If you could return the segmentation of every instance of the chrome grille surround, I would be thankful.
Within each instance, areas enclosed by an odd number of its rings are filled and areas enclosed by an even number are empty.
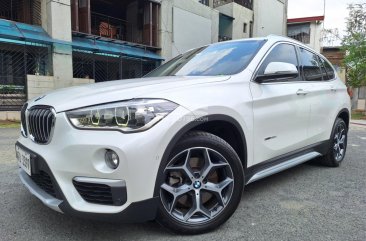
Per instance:
[[[51,141],[54,127],[55,123],[55,118],[56,112],[52,107],[48,106],[34,106],[27,110],[26,112],[27,125],[28,135],[31,140],[37,143],[45,145]]]
[[[22,106],[21,111],[21,134],[25,137],[29,136],[28,135],[27,125],[26,120],[26,112],[28,105],[28,103],[26,103]]]

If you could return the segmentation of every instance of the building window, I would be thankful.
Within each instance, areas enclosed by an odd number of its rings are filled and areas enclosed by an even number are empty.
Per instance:
[[[209,6],[209,0],[199,0],[200,3],[204,5]]]
[[[41,0],[0,0],[0,18],[9,20],[19,22],[36,25],[41,25]]]
[[[249,36],[250,38],[253,37],[253,23],[254,22],[250,21],[249,32]]]
[[[292,24],[288,25],[288,37],[295,39],[303,43],[308,44],[310,43],[310,23],[302,23],[300,24]]]
[[[246,33],[247,31],[247,23],[244,23],[243,26],[243,32]]]
[[[140,44],[155,47],[159,46],[159,36],[158,32],[159,28],[160,10],[160,6],[158,3],[151,1],[136,1],[104,0],[71,0],[71,10],[72,30],[74,31],[74,35],[82,35],[86,34],[95,36]]]

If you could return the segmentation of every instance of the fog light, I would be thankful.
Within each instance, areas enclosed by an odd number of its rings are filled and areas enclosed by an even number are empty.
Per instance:
[[[111,168],[112,169],[116,169],[118,167],[119,163],[119,158],[116,152],[115,152],[111,150],[106,150],[105,155],[105,159],[107,166]]]

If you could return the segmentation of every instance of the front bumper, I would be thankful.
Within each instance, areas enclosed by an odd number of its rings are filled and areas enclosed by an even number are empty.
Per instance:
[[[24,171],[20,169],[19,170],[19,175],[20,179],[22,182],[30,192],[40,200],[41,200],[43,204],[52,209],[58,212],[62,213],[62,211],[59,206],[62,202],[62,200],[60,200],[52,196],[43,190],[34,182],[32,180],[28,174]]]
[[[117,131],[79,130],[71,126],[64,113],[57,113],[52,140],[46,145],[40,145],[25,137],[21,136],[18,140],[18,144],[41,159],[45,163],[56,186],[56,197],[52,197],[37,187],[31,178],[27,178],[26,174],[20,171],[21,179],[28,189],[46,205],[52,209],[77,216],[102,219],[105,217],[109,220],[116,218],[128,222],[146,221],[155,217],[158,200],[154,195],[155,185],[161,160],[167,146],[176,133],[192,119],[191,113],[183,107],[178,107],[177,109],[152,128],[144,132],[129,134],[125,134]],[[118,180],[123,181],[126,188],[126,199],[123,205],[103,205],[87,202],[80,194],[73,184],[75,177],[98,179]],[[119,155],[120,163],[118,169],[112,170],[105,164],[104,155],[106,148],[114,151]]]
[[[89,219],[102,220],[110,222],[117,221],[127,223],[145,222],[146,221],[153,220],[155,217],[158,204],[158,198],[153,198],[139,202],[133,203],[121,213],[111,214],[102,214],[83,212],[79,212],[73,209],[67,201],[56,198],[52,196],[43,190],[36,184],[34,182],[27,173],[20,169],[19,170],[19,175],[22,182],[30,192],[40,200],[43,204],[52,209],[58,212],[63,213],[69,214],[77,217]]]

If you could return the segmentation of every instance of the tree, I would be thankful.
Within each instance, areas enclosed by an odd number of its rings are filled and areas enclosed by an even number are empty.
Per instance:
[[[342,40],[342,37],[340,36],[338,28],[333,28],[335,29],[323,29],[322,32],[322,46],[339,46],[339,44]]]
[[[352,87],[357,88],[362,86],[366,86],[366,3],[361,3],[359,4],[352,4],[348,5],[349,15],[347,19],[347,24],[346,33],[343,38],[342,45],[344,50],[346,54],[344,61],[347,69],[347,84]]]

